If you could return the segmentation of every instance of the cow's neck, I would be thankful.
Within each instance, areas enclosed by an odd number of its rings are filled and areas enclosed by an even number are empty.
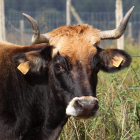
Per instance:
[[[52,129],[50,132],[50,129],[47,129],[46,131],[47,135],[48,135],[46,140],[57,140],[60,135],[61,132],[68,119],[68,117],[67,117],[63,118],[63,119],[55,129]]]
[[[58,97],[56,100],[54,95],[53,97],[51,92],[50,94],[49,92],[49,97],[48,101],[49,105],[46,116],[47,119],[46,120],[45,127],[47,128],[43,129],[47,132],[44,132],[48,135],[48,139],[46,140],[56,140],[59,136],[63,128],[63,127],[67,121],[68,120],[68,116],[66,116],[65,111],[63,104],[62,104],[58,102]]]
[[[41,111],[43,107],[44,109],[44,120],[43,129],[45,136],[46,138],[47,136],[47,140],[56,140],[59,136],[63,128],[63,127],[67,121],[68,117],[66,116],[65,111],[64,105],[59,102],[57,97],[53,95],[57,94],[56,93],[52,93],[50,89],[50,87],[47,80],[45,80],[46,78],[48,76],[42,76],[42,78],[39,77],[38,79],[41,79],[41,81],[38,81],[37,78],[35,82],[34,78],[35,80],[35,77],[29,77],[30,81],[30,83],[29,83],[33,88],[33,92],[37,92],[33,94],[35,94],[36,98],[40,101],[37,101],[41,103],[42,107],[40,107],[40,109]],[[40,95],[42,98],[39,100]],[[41,99],[44,100],[42,103]],[[44,77],[45,77],[44,80],[43,77]],[[32,80],[33,78],[33,82]],[[25,94],[27,94],[26,92]],[[36,83],[37,82],[39,83]],[[25,85],[24,86],[25,88]]]

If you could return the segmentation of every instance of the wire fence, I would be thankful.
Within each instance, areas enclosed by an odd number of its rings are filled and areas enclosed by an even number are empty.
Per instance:
[[[13,42],[21,43],[21,38],[24,39],[24,43],[30,43],[30,40],[32,32],[31,26],[27,20],[22,15],[23,12],[20,11],[18,12],[13,11],[6,14],[6,26],[7,40]],[[36,19],[39,26],[41,30],[41,33],[44,33],[52,30],[56,28],[61,26],[66,25],[66,12],[64,11],[38,11],[34,12],[26,11],[24,12],[30,15],[35,19]],[[83,22],[93,26],[95,28],[97,28],[101,30],[107,30],[114,29],[115,27],[115,11],[114,13],[106,12],[108,13],[102,12],[78,12],[79,15],[83,21]],[[129,21],[130,24],[131,22],[131,33],[132,39],[134,43],[140,43],[140,12],[134,12],[131,17]],[[72,25],[77,24],[77,23],[76,19],[72,16],[71,22],[72,20]],[[128,26],[125,33],[125,38],[127,38],[128,37],[130,33],[129,34]],[[24,29],[21,29],[21,20],[24,21]],[[14,29],[16,28],[17,30]]]

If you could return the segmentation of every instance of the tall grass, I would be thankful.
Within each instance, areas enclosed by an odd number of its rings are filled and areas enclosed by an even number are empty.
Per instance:
[[[98,77],[97,96],[100,102],[100,113],[98,117],[89,119],[87,120],[82,120],[78,121],[71,117],[68,121],[63,130],[59,139],[60,140],[140,140],[140,57],[136,57],[132,57],[132,62],[130,67],[126,69],[116,73],[108,74],[103,72],[99,72]],[[125,49],[130,55],[134,56],[138,55],[140,56],[140,46],[134,45],[133,45],[126,43],[126,45]]]

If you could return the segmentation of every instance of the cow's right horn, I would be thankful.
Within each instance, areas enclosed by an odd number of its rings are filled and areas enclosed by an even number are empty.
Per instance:
[[[32,40],[32,44],[47,43],[49,42],[50,37],[46,35],[48,34],[45,34],[45,36],[42,34],[40,34],[40,30],[38,26],[36,21],[30,16],[24,13],[23,12],[23,16],[26,17],[31,24],[32,26],[32,31],[33,29],[32,33],[33,32],[32,38],[31,42]]]
[[[119,26],[115,29],[114,30],[102,31],[99,32],[99,36],[102,40],[107,39],[117,39],[121,37],[125,31],[128,21],[133,11],[134,7],[134,5],[127,13],[121,22]]]

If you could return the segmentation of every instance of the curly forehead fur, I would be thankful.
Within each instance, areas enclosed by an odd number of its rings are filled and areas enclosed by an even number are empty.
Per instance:
[[[100,41],[100,39],[98,35],[99,30],[93,28],[93,27],[86,24],[81,24],[83,25],[68,26],[64,26],[56,29],[49,33],[49,34],[51,37],[50,44],[55,47],[53,54],[55,54],[58,52],[63,56],[68,56],[70,59],[72,63],[76,63],[77,60],[81,61],[82,63],[86,64],[88,63],[89,55],[92,54],[96,54],[96,48],[93,47],[93,44],[101,42]]]

